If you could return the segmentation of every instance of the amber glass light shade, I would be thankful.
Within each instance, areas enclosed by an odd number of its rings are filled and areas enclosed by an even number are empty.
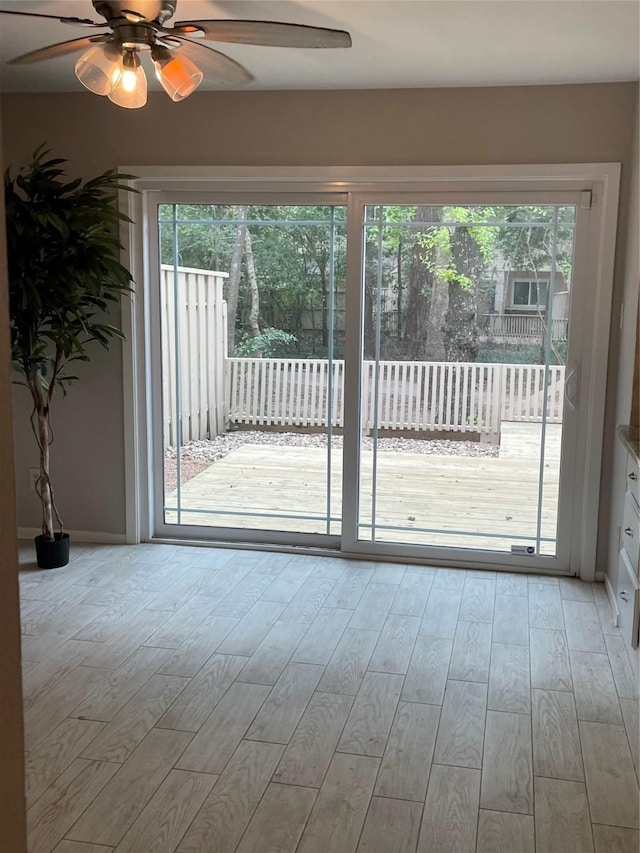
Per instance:
[[[156,75],[165,91],[173,101],[180,101],[192,94],[202,81],[203,74],[194,63],[185,56],[176,54],[161,46],[155,46],[152,51],[152,56],[156,70]]]

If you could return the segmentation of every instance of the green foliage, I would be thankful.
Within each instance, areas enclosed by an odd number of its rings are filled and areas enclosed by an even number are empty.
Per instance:
[[[256,357],[275,358],[283,358],[291,355],[292,349],[297,340],[295,336],[279,329],[269,327],[262,330],[260,335],[254,336],[248,333],[244,334],[241,340],[235,347],[235,356],[240,357],[252,358]]]
[[[480,363],[533,364],[543,364],[545,359],[544,344],[503,345],[494,345],[478,351],[477,360]],[[551,365],[566,365],[566,359],[567,345],[565,341],[552,341],[549,363]]]
[[[461,235],[466,233],[476,248],[485,265],[493,259],[496,240],[496,228],[484,225],[473,225],[473,221],[480,223],[494,218],[494,208],[480,207],[465,207],[455,206],[442,209],[441,218],[448,222],[459,223],[467,227],[460,229],[454,225],[436,225],[416,235],[416,239],[424,251],[420,257],[432,274],[451,285],[456,285],[463,291],[471,291],[474,286],[474,280],[461,265],[460,259],[456,257],[457,244]]]
[[[541,346],[532,344],[505,346],[496,345],[478,350],[477,361],[481,363],[531,364],[537,364],[541,363]]]
[[[377,285],[380,280],[383,294],[380,309],[383,318],[393,315],[392,321],[382,320],[381,352],[401,359],[411,357],[417,343],[440,334],[445,327],[450,338],[475,340],[479,315],[493,310],[495,290],[506,272],[523,272],[534,278],[550,269],[555,209],[558,221],[557,265],[569,285],[572,273],[574,207],[543,205],[407,205],[368,205],[365,210],[365,340],[372,341],[377,309]],[[287,354],[308,357],[321,357],[328,352],[332,214],[334,218],[334,355],[341,358],[344,323],[346,248],[345,208],[326,205],[255,205],[247,207],[247,227],[250,232],[260,297],[260,329],[278,329],[296,338],[287,346]],[[161,257],[164,263],[173,263],[174,255],[181,266],[229,272],[237,228],[236,205],[163,205],[160,212]],[[246,265],[242,265],[235,326],[237,346],[253,348],[249,319],[251,300]],[[444,288],[448,294],[449,315],[434,318],[427,328],[432,295],[441,295]],[[422,301],[422,313],[416,313],[416,293]],[[408,314],[418,318],[412,325]]]
[[[123,182],[131,177],[110,170],[84,183],[79,179],[66,182],[61,158],[46,159],[49,153],[42,145],[34,154],[31,163],[20,169],[14,179],[9,169],[5,175],[5,191],[10,322],[10,337],[13,367],[22,377],[31,395],[33,407],[30,421],[40,453],[39,475],[34,486],[42,505],[42,534],[45,541],[54,542],[54,518],[62,532],[62,522],[56,505],[50,474],[49,449],[53,439],[50,425],[51,405],[57,387],[65,394],[68,385],[75,377],[67,369],[74,361],[89,361],[89,345],[95,342],[107,349],[114,338],[123,338],[122,332],[105,318],[108,308],[131,289],[131,275],[120,262],[119,224],[129,219],[118,208],[117,191],[129,189]]]
[[[561,340],[559,341],[553,341],[550,360],[550,365],[566,365],[567,361],[567,341]]]
[[[252,205],[247,208],[247,225],[250,235],[260,294],[260,314],[258,321],[262,330],[276,329],[293,336],[289,342],[277,341],[277,353],[316,356],[326,348],[328,339],[329,303],[332,229],[335,236],[334,255],[334,296],[344,292],[346,257],[345,210],[342,206],[333,207],[334,223],[332,228],[330,205]],[[160,243],[162,263],[173,264],[175,255],[180,266],[229,272],[237,230],[237,207],[233,205],[194,205],[163,205],[160,210]],[[239,346],[253,347],[249,318],[251,299],[245,258],[242,260],[238,306],[235,322],[236,338],[235,355],[240,355]]]
[[[383,209],[382,230],[384,251],[396,251],[401,243],[406,238],[407,232],[403,226],[407,223],[412,222],[415,218],[417,210],[416,206],[385,205]],[[367,224],[366,235],[367,242],[377,245],[379,230],[377,225]],[[380,207],[367,207],[367,219],[368,223],[379,220],[380,216]]]
[[[555,208],[551,206],[516,206],[495,208],[497,215],[505,221],[514,223],[527,222],[541,223],[527,227],[497,229],[498,233],[497,245],[508,264],[510,269],[535,274],[542,270],[549,270],[551,265],[554,230],[554,210],[557,210],[557,230],[556,263],[558,268],[562,273],[569,289],[571,285],[573,258],[573,242],[575,223],[575,209],[572,205]]]
[[[79,180],[65,181],[61,158],[46,159],[49,152],[41,147],[34,153],[32,162],[20,170],[14,179],[7,170],[5,180],[11,342],[13,366],[27,381],[38,372],[50,398],[56,385],[64,391],[74,377],[66,370],[72,361],[89,361],[87,345],[96,342],[107,349],[113,338],[123,338],[122,332],[104,318],[108,307],[130,289],[131,275],[119,260],[120,245],[117,228],[127,217],[119,211],[116,192],[129,189],[123,182],[131,177],[111,170],[83,183]]]

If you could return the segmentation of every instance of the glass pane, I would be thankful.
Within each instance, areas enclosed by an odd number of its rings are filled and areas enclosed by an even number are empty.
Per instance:
[[[376,206],[366,208],[365,230],[363,380],[359,528],[360,539],[538,554],[555,554],[558,503],[564,374],[572,277],[575,209],[569,206]],[[549,311],[545,311],[550,280]]]
[[[339,535],[341,528],[341,471],[345,269],[345,208],[332,205],[161,205],[159,215],[164,463],[165,483],[165,523],[317,533]]]

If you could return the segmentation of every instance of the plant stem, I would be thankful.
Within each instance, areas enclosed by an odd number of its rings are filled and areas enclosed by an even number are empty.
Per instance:
[[[54,506],[50,480],[50,459],[49,455],[50,435],[48,420],[48,407],[47,396],[42,384],[42,378],[39,370],[35,369],[30,373],[28,381],[29,388],[32,394],[34,406],[31,419],[32,426],[39,448],[39,461],[40,473],[35,484],[35,488],[42,505],[42,534],[47,541],[54,541],[53,518]]]

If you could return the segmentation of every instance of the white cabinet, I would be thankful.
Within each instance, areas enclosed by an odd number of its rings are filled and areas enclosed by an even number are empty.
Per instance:
[[[626,486],[627,490],[638,503],[640,502],[640,465],[637,458],[633,455],[632,451],[628,453],[627,473]]]
[[[616,606],[619,616],[619,626],[626,645],[632,665],[638,678],[640,666],[638,651],[640,636],[640,581],[639,576],[640,560],[640,475],[637,456],[627,444],[628,456],[626,475],[626,487],[622,515],[619,524],[619,554],[616,590],[614,590]]]
[[[625,495],[625,499],[623,517],[621,528],[621,540],[620,544],[621,550],[625,552],[629,560],[631,567],[637,577],[638,575],[640,548],[640,510],[631,492],[627,491]]]
[[[626,551],[621,548],[618,569],[618,579],[616,599],[619,613],[619,626],[627,646],[636,649],[638,645],[638,629],[640,613],[640,585],[635,571],[631,564]]]

